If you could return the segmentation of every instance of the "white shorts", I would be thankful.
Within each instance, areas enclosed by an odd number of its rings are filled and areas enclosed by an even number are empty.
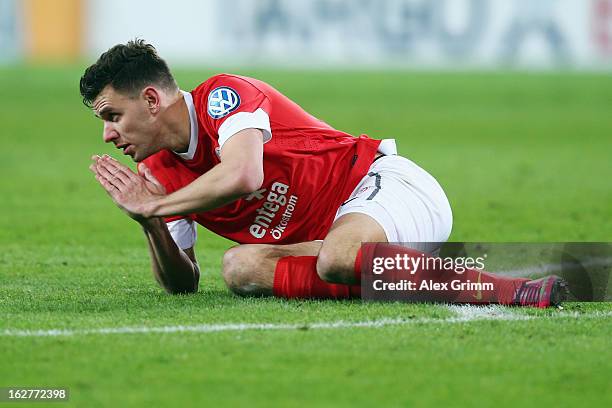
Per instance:
[[[396,155],[387,155],[376,159],[372,164],[367,174],[337,211],[334,221],[348,213],[360,213],[368,215],[378,222],[385,232],[388,242],[400,242],[416,249],[428,252],[434,252],[439,245],[448,239],[452,228],[452,213],[448,199],[438,182],[429,174],[409,159]]]

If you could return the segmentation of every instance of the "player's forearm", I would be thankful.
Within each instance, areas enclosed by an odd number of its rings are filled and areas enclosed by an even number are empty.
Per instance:
[[[206,211],[218,208],[258,189],[261,185],[263,177],[253,176],[253,172],[239,166],[220,163],[185,187],[161,198],[150,205],[147,215],[157,217],[188,214]]]
[[[153,273],[155,278],[162,287],[169,293],[185,293],[196,292],[198,288],[199,278],[199,270],[197,265],[177,246],[169,232],[165,223],[161,218],[151,218],[142,224],[148,243],[152,264]]]

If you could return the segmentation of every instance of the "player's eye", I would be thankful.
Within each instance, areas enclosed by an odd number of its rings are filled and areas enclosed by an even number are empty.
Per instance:
[[[109,118],[111,122],[118,122],[120,115],[115,113],[109,115]]]

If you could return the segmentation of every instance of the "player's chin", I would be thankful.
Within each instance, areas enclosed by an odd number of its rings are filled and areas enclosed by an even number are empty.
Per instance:
[[[144,160],[152,154],[134,149],[133,152],[128,153],[132,158],[134,162],[138,163]]]
[[[137,163],[138,163],[144,160],[145,159],[141,157],[136,153],[130,155],[133,161]]]

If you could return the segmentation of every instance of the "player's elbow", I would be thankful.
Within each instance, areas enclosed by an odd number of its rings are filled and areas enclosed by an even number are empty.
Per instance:
[[[164,288],[168,294],[172,295],[191,294],[195,293],[199,290],[197,285],[194,286],[172,287],[166,287]]]
[[[198,282],[197,281],[193,282],[188,282],[183,284],[177,285],[164,285],[164,288],[167,293],[171,295],[188,294],[192,294],[198,292]]]
[[[191,275],[185,278],[172,282],[168,282],[162,285],[163,289],[169,294],[173,295],[186,294],[190,294],[198,292],[199,285],[200,273],[198,265],[193,265],[193,270]]]
[[[260,166],[256,167],[252,166],[244,166],[237,172],[238,176],[235,183],[234,191],[239,194],[249,194],[255,191],[260,189],[263,183],[264,179],[263,168]]]

